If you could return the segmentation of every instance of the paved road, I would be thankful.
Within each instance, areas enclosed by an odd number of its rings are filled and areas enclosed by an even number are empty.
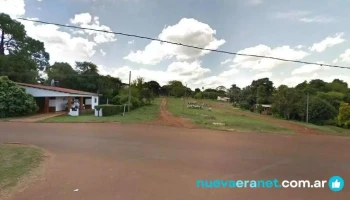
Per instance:
[[[306,135],[288,136],[267,134],[239,133],[192,129],[171,128],[147,125],[87,124],[48,124],[26,123],[0,123],[0,142],[19,142],[33,144],[46,149],[54,155],[50,162],[44,179],[36,181],[24,191],[14,195],[12,200],[48,200],[89,200],[142,199],[146,200],[201,199],[266,199],[270,200],[279,199],[290,199],[294,200],[311,199],[350,199],[350,188],[348,183],[342,192],[336,193],[332,192],[328,189],[196,189],[196,183],[197,179],[297,179],[327,179],[333,175],[339,175],[345,178],[346,184],[350,177],[350,138]]]

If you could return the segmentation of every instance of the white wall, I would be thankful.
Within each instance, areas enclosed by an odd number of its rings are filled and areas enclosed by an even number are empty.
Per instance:
[[[92,98],[92,102],[91,106],[92,104],[92,109],[94,109],[96,105],[97,107],[99,105],[98,98],[98,97],[93,96]]]
[[[56,111],[64,111],[66,107],[66,105],[68,101],[67,97],[57,97],[56,100]]]

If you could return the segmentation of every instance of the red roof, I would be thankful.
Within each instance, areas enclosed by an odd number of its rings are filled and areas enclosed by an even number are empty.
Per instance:
[[[54,91],[59,92],[67,93],[71,94],[88,95],[96,95],[97,97],[97,94],[88,92],[75,90],[66,88],[50,86],[39,85],[35,84],[21,83],[17,83],[18,85],[30,87],[35,88],[41,89]]]

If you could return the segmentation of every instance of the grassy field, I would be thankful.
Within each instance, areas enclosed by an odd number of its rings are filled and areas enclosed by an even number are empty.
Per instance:
[[[240,113],[238,114],[227,113],[223,111],[214,108],[210,111],[206,108],[200,110],[198,109],[191,109],[187,108],[187,103],[186,103],[184,112],[182,112],[183,101],[180,99],[168,98],[168,108],[171,113],[178,116],[190,119],[193,122],[207,128],[219,129],[232,130],[242,131],[257,132],[284,133],[293,133],[293,131],[289,129],[274,124],[263,120],[257,119],[252,118]],[[223,123],[226,125],[222,126],[213,125],[213,123]]]
[[[303,122],[295,121],[288,121],[288,122],[296,124],[303,126],[307,128],[323,131],[323,132],[328,133],[332,135],[349,136],[350,136],[350,130],[334,126],[320,126],[313,124]],[[241,114],[247,113],[255,115],[261,116],[260,114],[248,111],[244,111],[239,109],[234,108],[231,103],[222,103],[217,101],[211,100],[204,100],[201,102],[209,103],[207,104],[212,104],[214,103],[218,105],[220,105],[229,109],[232,111],[235,111],[238,115],[238,113]],[[287,120],[271,117],[273,116],[263,116],[267,118],[272,118],[276,120],[286,121]]]
[[[101,117],[96,117],[93,115],[83,115],[76,117],[66,115],[50,118],[39,122],[54,122],[58,123],[59,122],[63,123],[78,122],[112,122],[131,123],[144,122],[151,121],[156,118],[159,112],[159,109],[160,99],[155,99],[151,105],[141,107],[134,110],[129,113],[128,114],[127,112],[125,116],[120,115]]]
[[[0,200],[2,195],[16,185],[21,178],[25,175],[29,173],[34,169],[38,167],[43,159],[44,154],[40,149],[32,147],[21,146],[17,145],[10,145],[0,144]]]

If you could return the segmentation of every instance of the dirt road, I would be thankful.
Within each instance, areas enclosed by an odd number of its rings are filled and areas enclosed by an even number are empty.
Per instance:
[[[190,128],[198,128],[200,127],[196,125],[187,120],[181,118],[173,115],[168,111],[167,106],[167,102],[166,98],[162,98],[162,100],[160,106],[160,113],[158,118],[156,121],[152,122],[152,124],[159,125],[175,127]]]
[[[87,124],[49,124],[27,123],[9,123],[0,123],[0,142],[19,142],[33,144],[45,149],[54,155],[49,164],[43,179],[36,181],[25,190],[14,195],[10,200],[81,200],[92,200],[101,199],[105,200],[126,199],[160,200],[169,199],[263,199],[270,200],[279,199],[290,200],[315,199],[321,200],[338,199],[349,199],[350,191],[347,184],[342,192],[337,193],[331,192],[328,188],[324,189],[202,189],[196,188],[196,180],[201,179],[285,179],[300,179],[304,180],[327,179],[333,175],[341,175],[346,181],[350,180],[350,139],[341,137],[306,135],[286,136],[269,134],[241,133],[147,125]]]

